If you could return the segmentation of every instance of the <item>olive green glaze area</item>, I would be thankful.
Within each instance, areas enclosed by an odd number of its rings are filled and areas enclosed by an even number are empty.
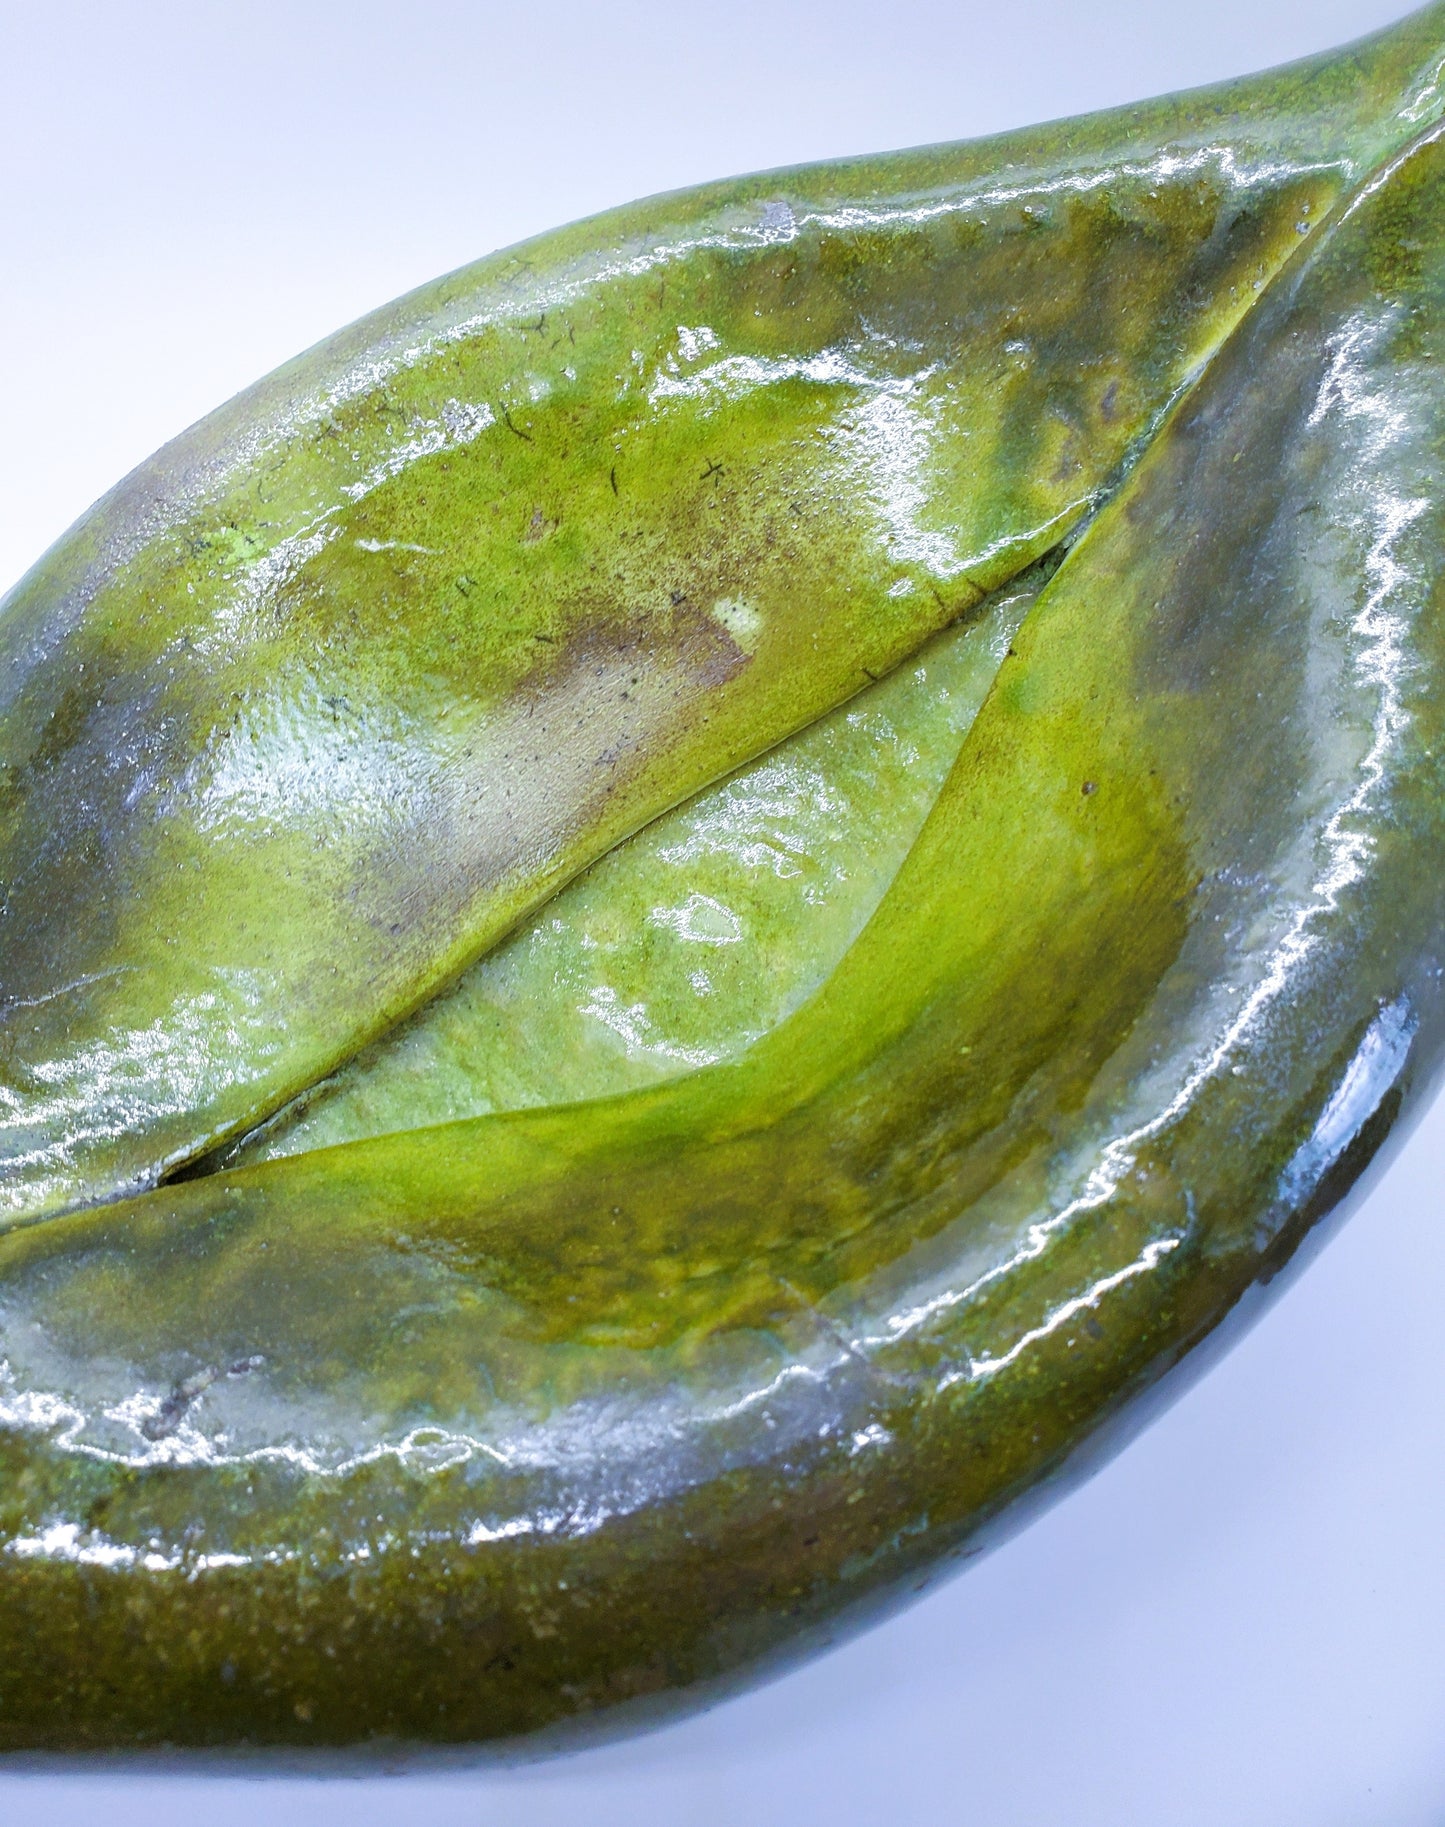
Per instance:
[[[1445,857],[1445,361],[1445,150],[1434,128],[1371,179],[1271,286],[1064,561],[1021,626],[922,831],[864,929],[816,994],[733,1061],[610,1100],[514,1111],[270,1161],[10,1232],[0,1241],[5,1476],[0,1481],[0,1734],[13,1746],[481,1738],[533,1730],[724,1675],[961,1554],[1224,1317],[1353,1183],[1430,1080],[1445,1041],[1439,884]]]
[[[1002,139],[714,186],[571,228],[437,283],[305,357],[160,453],[43,559],[0,614],[0,882],[0,1091],[4,1213],[31,1218],[143,1186],[302,1093],[440,988],[573,875],[647,821],[828,711],[1060,541],[1113,483],[1181,388],[1344,190],[1438,108],[1439,18],[1432,13],[1339,58],[1172,101]]]

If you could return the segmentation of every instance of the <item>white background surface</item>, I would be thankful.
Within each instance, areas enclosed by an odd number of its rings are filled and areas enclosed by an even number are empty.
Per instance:
[[[99,493],[169,435],[283,358],[384,299],[498,245],[632,196],[749,169],[979,133],[1241,73],[1350,38],[1397,15],[1393,0],[1155,0],[631,0],[631,4],[189,0],[0,0],[0,589]],[[1445,1820],[1445,1102],[1441,1102],[1365,1206],[1236,1351],[1097,1478],[1000,1551],[889,1624],[775,1684],[655,1735],[537,1765],[332,1780],[0,1764],[0,1824],[330,1822],[665,1827],[954,1823],[966,1827],[1439,1827]]]

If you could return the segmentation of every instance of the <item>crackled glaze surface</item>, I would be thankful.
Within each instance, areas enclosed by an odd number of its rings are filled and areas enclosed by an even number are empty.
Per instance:
[[[1358,1178],[1436,1068],[1442,1038],[1445,141],[1438,123],[1445,10],[1436,6],[1357,51],[1225,89],[1004,140],[749,181],[625,211],[439,283],[264,384],[122,486],[9,599],[4,612],[3,1074],[9,1227],[0,1238],[0,1742],[12,1745],[496,1737],[721,1677],[884,1601],[938,1558],[966,1553],[1267,1278]]]

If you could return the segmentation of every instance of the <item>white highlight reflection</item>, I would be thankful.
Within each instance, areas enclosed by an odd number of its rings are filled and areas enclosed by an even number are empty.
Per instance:
[[[1353,788],[1324,823],[1318,840],[1323,863],[1241,1007],[1173,1095],[1152,1117],[1107,1142],[1078,1195],[1029,1226],[1019,1247],[963,1288],[947,1290],[889,1317],[884,1333],[867,1344],[895,1343],[1043,1254],[1051,1239],[1081,1215],[1106,1205],[1134,1167],[1141,1145],[1163,1133],[1259,1034],[1273,1005],[1282,998],[1323,941],[1322,920],[1337,911],[1342,894],[1362,879],[1374,842],[1360,822],[1385,779],[1386,761],[1409,722],[1404,700],[1406,610],[1392,606],[1412,577],[1396,553],[1398,543],[1431,504],[1428,497],[1396,494],[1380,484],[1386,454],[1407,445],[1412,431],[1410,415],[1372,382],[1366,360],[1388,337],[1394,325],[1356,319],[1339,335],[1306,425],[1357,464],[1361,454],[1371,466],[1370,482],[1342,490],[1339,511],[1345,531],[1360,531],[1367,598],[1349,625],[1357,643],[1349,664],[1355,677],[1376,691],[1371,736]],[[1400,1050],[1397,1073],[1414,1027],[1406,1010],[1398,1004],[1388,1052]]]

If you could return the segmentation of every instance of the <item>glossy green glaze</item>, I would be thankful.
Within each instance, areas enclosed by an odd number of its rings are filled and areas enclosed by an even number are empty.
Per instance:
[[[1439,881],[1445,858],[1445,140],[1435,122],[1445,9],[1436,6],[1362,51],[1213,93],[978,146],[758,180],[627,212],[443,284],[265,386],[127,485],[32,574],[8,608],[7,938],[12,1225],[0,1240],[0,1741],[11,1745],[477,1738],[533,1730],[718,1678],[860,1614],[974,1545],[1242,1301],[1357,1179],[1436,1066],[1445,1032]],[[306,1109],[242,1145],[240,1166],[95,1205],[311,1086],[623,833],[830,708],[960,614],[967,623],[870,694],[626,844]],[[667,1080],[623,1052],[584,1054],[568,970],[602,933],[619,947],[614,994],[657,995],[656,1031],[715,1062]],[[830,887],[819,902],[735,866],[757,829],[759,781],[819,782],[805,853]],[[714,1016],[687,1002],[697,894],[744,948]],[[537,1018],[496,1040],[496,1011],[523,994]],[[437,1095],[489,1113],[435,1126]],[[984,596],[1053,548],[1019,594]]]

